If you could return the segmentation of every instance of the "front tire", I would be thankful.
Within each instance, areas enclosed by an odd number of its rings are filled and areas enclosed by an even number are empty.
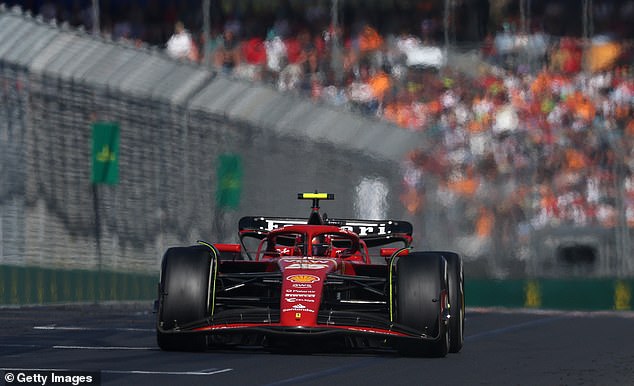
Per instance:
[[[212,274],[212,260],[209,248],[205,246],[193,246],[191,247],[176,247],[168,249],[163,258],[161,269],[161,279],[159,285],[159,302],[157,322],[157,343],[161,349],[172,351],[201,351],[205,349],[207,344],[205,335],[189,332],[178,332],[179,329],[193,323],[203,320],[209,316],[210,279]]]
[[[449,343],[448,327],[443,319],[441,303],[447,301],[448,282],[446,260],[441,256],[436,254],[423,252],[415,252],[399,258],[396,263],[396,319],[398,323],[415,329],[421,333],[436,340],[403,341],[397,347],[401,353],[406,355],[442,357],[447,356]]]

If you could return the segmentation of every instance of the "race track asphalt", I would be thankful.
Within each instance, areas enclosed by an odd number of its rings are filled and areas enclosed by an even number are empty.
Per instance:
[[[161,352],[156,346],[151,305],[146,303],[79,305],[0,308],[0,360],[1,384],[18,385],[18,381],[6,382],[6,373],[59,372],[66,370],[96,372],[104,385],[256,385],[634,385],[634,312],[586,312],[492,309],[467,308],[465,342],[462,352],[442,358],[417,358],[401,357],[392,351],[306,354],[274,353],[254,347],[196,353]]]

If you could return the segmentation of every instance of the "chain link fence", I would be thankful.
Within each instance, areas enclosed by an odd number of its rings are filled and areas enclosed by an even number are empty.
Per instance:
[[[407,187],[412,180],[422,180],[405,160],[415,150],[424,153],[440,145],[433,133],[410,132],[382,121],[315,104],[293,94],[281,94],[269,86],[222,77],[200,66],[169,60],[162,52],[101,40],[30,18],[17,11],[0,11],[0,264],[27,266],[157,272],[164,249],[205,239],[214,242],[236,242],[237,221],[242,215],[306,216],[306,203],[295,200],[296,192],[317,190],[337,193],[337,200],[322,205],[331,217],[380,217],[410,220],[414,225],[417,249],[452,249],[464,254],[470,274],[495,277],[572,275],[615,276],[633,275],[629,228],[621,222],[612,227],[535,226],[529,206],[513,207],[506,194],[517,181],[532,181],[537,173],[540,154],[528,159],[528,167],[487,182],[474,197],[465,198],[448,188],[446,182],[432,175],[425,175],[423,186],[416,186],[420,210],[411,210]],[[120,181],[118,185],[92,185],[90,181],[91,147],[91,124],[96,121],[116,121],[121,128]],[[216,202],[218,158],[227,154],[238,155],[243,167],[241,202],[237,209],[223,208]],[[495,227],[486,238],[478,237],[476,225],[481,204],[494,209]],[[630,169],[619,169],[613,187],[620,192]],[[617,193],[615,207],[624,209],[625,198]]]

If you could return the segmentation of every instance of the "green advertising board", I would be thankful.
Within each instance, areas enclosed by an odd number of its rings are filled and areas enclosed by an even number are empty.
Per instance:
[[[119,139],[120,131],[118,123],[112,122],[95,122],[92,126],[92,163],[91,182],[94,184],[118,184],[119,180]]]
[[[218,184],[216,192],[216,199],[217,205],[221,208],[227,208],[236,209],[239,207],[242,184],[242,164],[240,156],[235,154],[223,154],[218,157],[217,172],[217,178]]]

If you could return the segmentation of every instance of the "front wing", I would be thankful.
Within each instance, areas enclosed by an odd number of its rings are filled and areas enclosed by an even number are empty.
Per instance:
[[[386,280],[382,277],[341,275],[331,274],[325,283],[316,324],[307,326],[280,324],[280,290],[282,277],[280,273],[227,273],[219,275],[219,285],[213,304],[214,309],[207,318],[171,329],[167,329],[157,326],[158,331],[165,334],[205,334],[217,337],[248,336],[323,338],[324,337],[361,336],[380,340],[405,339],[436,341],[440,337],[426,335],[415,329],[395,322],[390,314],[390,299],[386,290]]]

